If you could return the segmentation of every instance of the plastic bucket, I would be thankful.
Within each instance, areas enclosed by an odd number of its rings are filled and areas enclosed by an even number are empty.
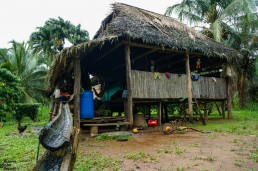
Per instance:
[[[93,92],[89,90],[90,91],[85,91],[81,94],[80,99],[80,118],[85,119],[90,119],[94,117],[94,111],[93,96]]]

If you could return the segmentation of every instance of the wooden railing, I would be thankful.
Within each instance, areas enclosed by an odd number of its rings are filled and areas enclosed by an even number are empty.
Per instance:
[[[169,98],[173,99],[180,98],[187,98],[187,88],[186,75],[184,74],[179,75],[173,73],[169,79],[164,73],[157,73],[141,71],[132,70],[132,98],[157,99]],[[192,91],[196,98],[209,99],[215,99],[219,100],[226,99],[226,80],[223,78],[216,78],[199,76],[201,77],[196,81],[192,81]]]

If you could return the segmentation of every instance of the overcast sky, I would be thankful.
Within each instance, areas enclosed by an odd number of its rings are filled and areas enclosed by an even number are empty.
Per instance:
[[[10,47],[9,41],[14,40],[21,42],[22,41],[27,41],[31,33],[35,31],[36,27],[43,26],[45,21],[46,21],[50,18],[56,18],[59,16],[75,25],[81,24],[82,29],[88,30],[91,40],[94,35],[100,26],[101,22],[111,11],[111,3],[119,2],[135,6],[162,14],[164,14],[167,7],[182,1],[180,0],[89,0],[91,1],[83,0],[15,0],[0,0],[0,48],[5,48]]]

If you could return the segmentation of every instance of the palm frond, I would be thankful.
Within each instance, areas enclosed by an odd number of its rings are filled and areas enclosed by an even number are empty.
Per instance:
[[[211,29],[213,33],[213,37],[215,41],[221,42],[221,30],[222,30],[221,26],[221,22],[218,18],[214,23],[211,24]]]

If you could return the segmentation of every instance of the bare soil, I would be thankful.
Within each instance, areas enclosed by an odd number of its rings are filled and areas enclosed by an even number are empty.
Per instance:
[[[113,140],[111,141],[99,141],[89,136],[89,133],[82,133],[79,151],[86,154],[86,153],[94,151],[98,152],[113,159],[119,159],[121,162],[121,170],[128,171],[138,171],[142,170],[147,171],[156,170],[169,171],[173,170],[180,171],[186,170],[197,171],[206,170],[233,171],[258,169],[258,163],[249,158],[250,153],[258,146],[258,138],[255,136],[236,135],[232,134],[217,132],[212,132],[209,134],[205,134],[198,132],[191,132],[189,131],[183,134],[177,133],[166,135],[157,128],[149,128],[141,131],[137,134],[133,134],[130,140],[121,142]],[[136,159],[127,157],[129,155],[133,156],[139,153],[144,154],[145,157]]]

